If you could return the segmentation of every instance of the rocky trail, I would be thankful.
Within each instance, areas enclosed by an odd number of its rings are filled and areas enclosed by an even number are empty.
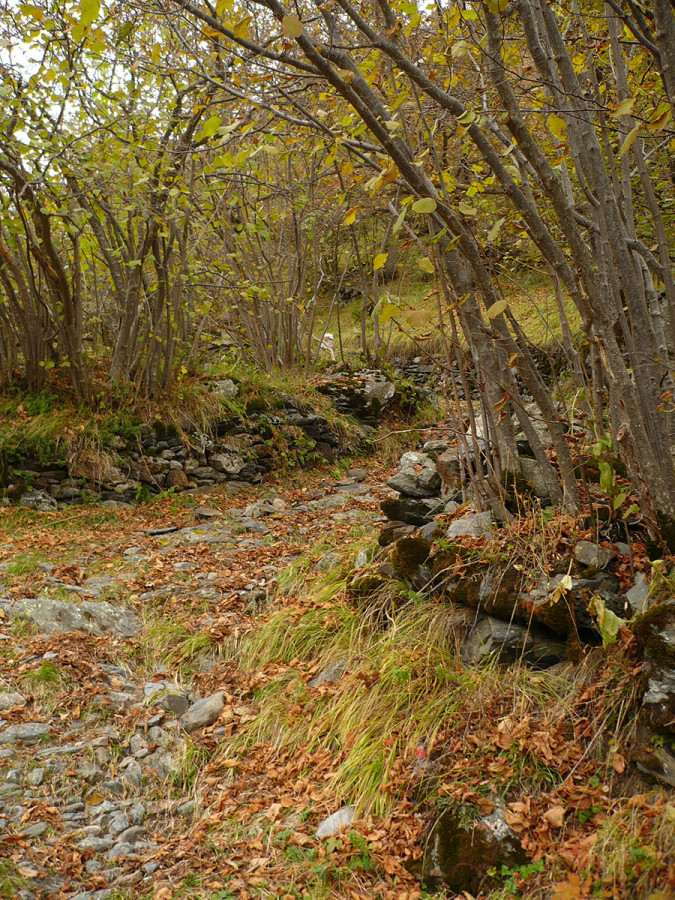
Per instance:
[[[332,484],[324,475],[302,476],[292,488],[249,492],[233,500],[223,491],[116,511],[75,507],[55,514],[3,509],[2,572],[4,598],[0,602],[0,649],[3,661],[0,738],[0,851],[7,863],[0,862],[0,896],[73,900],[101,900],[145,892],[171,898],[184,878],[202,886],[208,896],[245,896],[269,862],[261,842],[243,838],[225,847],[203,839],[214,823],[228,816],[244,823],[256,806],[288,814],[313,806],[311,818],[297,825],[299,846],[310,840],[317,822],[331,810],[323,789],[330,760],[316,758],[313,776],[300,778],[301,765],[288,761],[283,771],[271,772],[259,750],[241,765],[250,783],[243,789],[201,767],[219,742],[228,739],[254,717],[253,692],[265,676],[245,677],[219,653],[253,629],[281,570],[309,546],[336,545],[378,517],[385,473],[374,466],[369,473],[356,469]],[[241,874],[227,893],[223,875]]]
[[[371,458],[366,468],[289,473],[234,495],[232,485],[219,485],[133,507],[73,506],[54,511],[4,507],[0,527],[0,898],[67,900],[314,898],[418,900],[428,895],[419,882],[465,897],[649,897],[662,900],[675,885],[670,849],[675,836],[674,775],[670,750],[672,590],[660,568],[650,580],[643,536],[635,530],[630,544],[594,532],[583,518],[529,515],[502,529],[457,494],[458,452],[427,431],[424,452],[405,452],[396,469]],[[640,651],[625,621],[643,617]],[[655,893],[633,893],[637,886],[659,886]]]

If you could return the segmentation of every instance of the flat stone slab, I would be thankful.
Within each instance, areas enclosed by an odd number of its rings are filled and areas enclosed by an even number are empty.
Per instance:
[[[345,806],[335,812],[320,823],[316,833],[318,838],[321,839],[337,834],[341,827],[351,824],[355,817],[355,806]]]
[[[127,610],[113,605],[105,601],[83,601],[78,604],[64,602],[49,598],[25,598],[14,601],[4,598],[0,598],[0,607],[12,618],[30,619],[45,633],[59,633],[75,631],[82,631],[97,637],[103,636],[107,632],[113,632],[128,638],[133,636],[143,625],[139,617]]]
[[[24,744],[34,744],[39,742],[41,738],[50,733],[50,726],[45,723],[24,723],[10,726],[0,731],[0,744],[14,744],[20,742]]]

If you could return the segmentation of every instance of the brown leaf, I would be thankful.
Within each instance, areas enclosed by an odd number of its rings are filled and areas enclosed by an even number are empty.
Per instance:
[[[543,818],[552,829],[558,829],[563,826],[565,811],[563,806],[557,806],[548,810],[543,814]]]

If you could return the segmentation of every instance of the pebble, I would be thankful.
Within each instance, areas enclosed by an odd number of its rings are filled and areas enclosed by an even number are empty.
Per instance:
[[[142,825],[146,815],[146,809],[142,802],[137,801],[133,805],[129,813],[130,822],[134,825]]]
[[[84,839],[77,844],[78,848],[83,851],[90,850],[97,852],[104,852],[109,850],[113,845],[113,841],[111,838],[91,836]]]
[[[107,860],[113,860],[122,857],[127,857],[134,854],[134,848],[132,844],[128,843],[118,843],[111,848],[107,854]]]
[[[127,781],[135,788],[140,788],[143,776],[143,771],[137,760],[132,759],[125,769],[124,776]]]
[[[25,829],[23,833],[24,837],[31,838],[39,837],[46,832],[48,828],[48,824],[44,822],[36,822]]]
[[[113,836],[116,836],[130,827],[130,819],[126,812],[120,812],[114,816],[109,823],[108,828],[109,833]]]
[[[40,767],[36,768],[29,772],[27,779],[28,783],[32,786],[37,787],[43,784],[45,773],[45,769]]]

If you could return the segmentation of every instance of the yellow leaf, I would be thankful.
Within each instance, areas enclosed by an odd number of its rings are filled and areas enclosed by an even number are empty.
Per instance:
[[[373,262],[373,270],[376,271],[384,267],[388,257],[388,253],[380,253],[375,256]]]
[[[503,224],[506,219],[502,218],[495,223],[488,233],[487,237],[488,241],[493,242],[498,236]]]
[[[476,113],[472,110],[467,110],[458,118],[458,122],[462,125],[466,127],[470,125],[474,122],[476,118]]]
[[[358,208],[352,208],[347,211],[343,224],[344,226],[348,226],[352,225],[355,221],[356,217],[356,213]]]
[[[429,257],[425,257],[418,260],[417,263],[418,268],[422,271],[431,274],[434,272],[434,267],[433,263]]]
[[[486,313],[487,318],[491,319],[495,318],[504,312],[507,306],[507,300],[501,300],[496,302],[490,306]]]
[[[555,114],[551,114],[547,120],[548,127],[551,132],[558,140],[562,140],[563,137],[567,129],[567,122],[561,117]]]
[[[635,103],[635,98],[626,98],[617,105],[611,115],[618,118],[622,116],[632,115]]]
[[[282,31],[287,37],[296,38],[303,34],[304,30],[304,25],[297,17],[290,15],[284,15],[282,21]]]
[[[639,130],[641,126],[638,123],[628,134],[625,139],[620,149],[620,155],[623,156],[629,151],[638,136]]]
[[[252,16],[246,16],[238,21],[233,27],[233,32],[235,37],[245,39],[248,34],[248,27],[252,20]]]
[[[427,214],[432,213],[437,209],[437,202],[432,198],[424,198],[414,202],[412,206],[413,213],[423,213]]]

